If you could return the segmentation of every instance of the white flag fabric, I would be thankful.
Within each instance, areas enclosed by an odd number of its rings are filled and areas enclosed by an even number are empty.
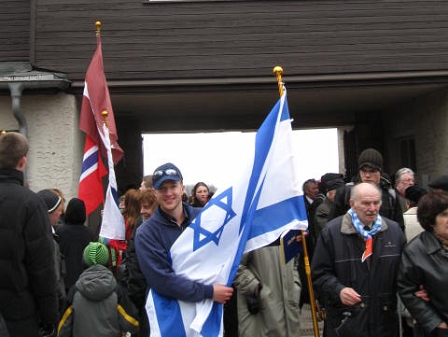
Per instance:
[[[125,225],[123,217],[119,209],[118,204],[117,185],[112,154],[111,144],[108,129],[104,123],[103,126],[103,133],[98,130],[106,150],[108,162],[109,177],[109,181],[106,193],[100,233],[100,237],[118,240],[125,240]]]
[[[286,99],[286,89],[284,94],[274,107],[257,132],[253,152],[247,154],[247,163],[236,163],[231,166],[241,170],[238,180],[226,188],[218,190],[189,226],[175,242],[171,248],[172,267],[176,274],[207,284],[217,283],[231,285],[236,274],[243,253],[262,247],[278,239],[281,233],[290,228],[307,230],[307,218],[298,177],[297,153],[293,148],[291,122]],[[222,322],[223,306],[211,299],[196,303],[179,301],[165,297],[150,289],[147,299],[146,307],[151,327],[151,336],[177,336],[204,336],[208,337],[223,336]]]

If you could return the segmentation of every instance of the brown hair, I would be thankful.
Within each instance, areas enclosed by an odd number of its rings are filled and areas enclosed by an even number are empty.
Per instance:
[[[444,192],[430,191],[419,200],[417,211],[417,217],[420,224],[425,230],[433,232],[433,227],[435,223],[437,215],[448,209],[448,194]]]
[[[125,216],[129,227],[133,229],[136,225],[138,221],[140,215],[140,211],[139,200],[140,193],[138,190],[134,189],[129,189],[125,194],[125,199],[124,203],[125,211],[126,215]]]
[[[25,136],[19,133],[15,132],[9,132],[0,135],[0,169],[15,169],[17,166],[21,158],[27,154],[29,149],[28,142]]]
[[[157,205],[157,201],[155,196],[152,190],[145,190],[145,191],[140,193],[139,199],[138,199],[140,207],[143,202],[147,202],[149,204],[153,211],[156,209]]]

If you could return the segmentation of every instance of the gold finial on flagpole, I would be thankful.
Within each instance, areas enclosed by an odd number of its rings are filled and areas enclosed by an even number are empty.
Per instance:
[[[106,127],[108,127],[107,123],[108,111],[104,110],[101,114],[104,119],[104,123]]]
[[[99,36],[100,36],[101,24],[101,22],[100,21],[96,21],[95,23],[96,29],[96,35]]]
[[[279,66],[275,66],[273,69],[273,73],[276,75],[278,84],[280,97],[283,95],[283,84],[282,80],[283,68]]]

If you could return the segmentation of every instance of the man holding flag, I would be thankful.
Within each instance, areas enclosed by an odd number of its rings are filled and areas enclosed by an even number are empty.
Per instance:
[[[252,152],[247,154],[248,163],[239,164],[234,168],[241,171],[238,180],[228,187],[217,191],[204,208],[195,216],[195,210],[180,202],[183,191],[182,177],[178,169],[172,164],[163,165],[154,171],[153,182],[160,207],[152,217],[138,229],[135,242],[140,265],[150,287],[146,305],[151,329],[151,336],[172,336],[174,330],[177,336],[222,336],[223,332],[223,303],[232,296],[232,285],[243,253],[265,246],[278,239],[281,233],[292,228],[307,229],[306,212],[300,200],[301,188],[298,179],[297,151],[293,148],[291,123],[285,92],[257,132]]]
[[[159,206],[151,218],[137,229],[135,244],[140,267],[146,278],[149,287],[156,292],[153,296],[173,298],[189,302],[197,302],[207,299],[212,299],[217,302],[224,303],[232,296],[233,288],[219,284],[209,285],[189,279],[183,276],[178,275],[173,271],[170,261],[170,250],[174,242],[182,233],[199,211],[181,200],[184,192],[183,179],[180,170],[173,164],[167,163],[157,168],[153,174],[153,185],[157,201]],[[175,312],[168,308],[164,308],[166,325],[157,326],[157,320],[155,315],[162,315],[163,308],[154,307],[154,311],[148,311],[150,322],[151,334],[160,329],[161,336],[167,336],[174,331],[186,330],[179,326],[168,317]]]

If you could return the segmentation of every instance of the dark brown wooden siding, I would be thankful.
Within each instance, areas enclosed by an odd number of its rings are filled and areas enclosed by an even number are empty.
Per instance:
[[[101,20],[104,64],[108,81],[117,80],[220,78],[269,76],[273,66],[279,64],[288,70],[289,75],[334,74],[439,70],[448,68],[448,0],[439,0],[305,1],[232,1],[144,3],[140,0],[37,0],[36,13],[35,66],[68,73],[71,80],[82,80],[95,48],[95,20]]]
[[[0,3],[0,62],[23,61],[28,61],[30,44],[30,4],[31,0],[2,0]]]

